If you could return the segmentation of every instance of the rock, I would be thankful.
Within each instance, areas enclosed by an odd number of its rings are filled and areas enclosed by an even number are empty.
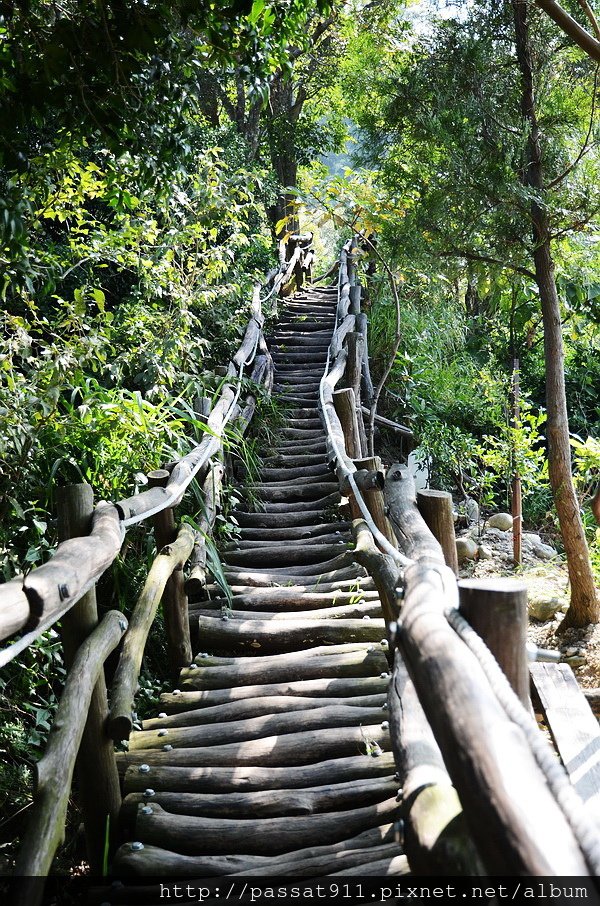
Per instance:
[[[480,509],[478,503],[472,497],[467,497],[465,501],[465,509],[468,525],[478,525],[480,516]]]
[[[574,657],[564,658],[563,661],[573,668],[573,667],[577,667],[582,666],[586,663],[585,657],[581,656],[572,656]]]
[[[491,516],[488,520],[488,524],[490,527],[499,529],[502,531],[507,531],[512,530],[513,524],[513,517],[508,513],[498,513]]]
[[[478,548],[478,558],[482,560],[489,560],[493,559],[493,552],[490,547],[482,544]]]
[[[565,650],[564,656],[568,658],[571,657],[578,655],[579,651],[580,650],[576,647],[570,647]]]
[[[534,533],[529,533],[527,532],[522,534],[522,543],[524,547],[530,547],[541,544],[541,539],[539,535]]]
[[[549,560],[554,559],[557,555],[557,551],[551,546],[540,542],[540,543],[532,546],[532,553],[539,559],[545,560]]]
[[[541,622],[545,622],[551,619],[561,610],[562,604],[557,597],[549,598],[543,596],[539,596],[528,599],[528,610],[530,617]]]
[[[473,560],[476,558],[478,551],[478,545],[472,538],[466,537],[456,538],[456,543],[458,562],[461,563],[467,560]]]

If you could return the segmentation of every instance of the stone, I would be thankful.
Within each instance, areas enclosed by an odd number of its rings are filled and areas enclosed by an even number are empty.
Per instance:
[[[541,539],[538,534],[525,532],[522,536],[522,543],[524,547],[530,547],[541,544]]]
[[[456,538],[456,545],[458,561],[460,564],[466,560],[474,560],[477,556],[479,546],[472,538],[466,537]]]
[[[508,513],[498,513],[491,516],[488,520],[488,524],[490,527],[499,529],[502,531],[507,531],[512,530],[513,524],[513,517]]]
[[[573,668],[573,667],[577,667],[582,666],[586,663],[585,657],[581,656],[572,656],[574,657],[565,658],[564,661],[566,663]]]
[[[482,560],[489,560],[493,559],[493,552],[491,548],[483,544],[478,546],[478,558]]]
[[[464,506],[468,525],[478,525],[480,517],[480,509],[476,500],[470,497],[467,497]]]
[[[557,597],[550,598],[543,596],[534,597],[528,599],[528,610],[530,617],[541,622],[545,622],[552,619],[561,609],[563,605]]]
[[[578,655],[579,651],[580,650],[576,647],[570,647],[566,649],[565,653],[565,657],[569,658]]]
[[[557,551],[550,545],[541,542],[537,544],[532,545],[532,552],[538,559],[547,560],[554,559],[557,555]]]

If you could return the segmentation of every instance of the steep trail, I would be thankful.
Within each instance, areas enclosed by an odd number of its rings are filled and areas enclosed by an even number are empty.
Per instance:
[[[350,524],[340,516],[338,485],[327,466],[324,434],[318,412],[318,389],[335,320],[336,289],[313,289],[286,300],[270,347],[275,365],[275,392],[284,409],[284,422],[276,441],[265,440],[259,483],[243,486],[244,507],[236,512],[241,534],[220,553],[233,594],[232,609],[217,586],[209,586],[210,599],[190,604],[191,630],[200,647],[192,665],[181,671],[178,689],[161,697],[161,713],[132,735],[128,752],[119,757],[124,776],[123,843],[116,857],[117,872],[159,876],[282,875],[316,877],[333,873],[406,874],[406,860],[394,838],[394,823],[398,818],[397,786],[386,717],[389,675],[383,619],[373,582],[352,559]]]

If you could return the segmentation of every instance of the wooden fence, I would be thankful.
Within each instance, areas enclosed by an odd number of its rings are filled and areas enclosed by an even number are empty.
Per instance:
[[[86,484],[57,489],[59,544],[49,562],[0,586],[0,640],[8,640],[0,653],[0,666],[6,664],[59,620],[68,674],[42,759],[37,763],[33,807],[16,863],[17,877],[46,876],[63,837],[73,774],[77,771],[91,869],[98,874],[111,847],[122,802],[113,743],[128,740],[133,726],[133,705],[147,639],[161,600],[166,630],[170,668],[174,674],[192,661],[186,592],[205,584],[206,547],[217,514],[224,471],[223,456],[227,426],[234,426],[239,437],[244,434],[254,414],[259,387],[269,395],[273,382],[273,365],[263,332],[263,302],[271,300],[271,312],[276,312],[277,298],[310,277],[313,255],[310,236],[294,236],[280,247],[280,265],[268,275],[263,300],[260,286],[255,287],[248,324],[241,344],[226,370],[226,379],[212,407],[206,400],[201,414],[208,426],[199,444],[185,456],[148,475],[148,490],[114,503],[100,502],[94,508],[91,488]],[[110,610],[99,623],[94,586],[119,554],[128,527],[148,519],[153,525],[158,552],[128,622],[122,613]],[[185,522],[177,526],[174,513],[194,478],[202,486],[205,505],[198,532]],[[119,659],[109,697],[104,676],[104,660],[121,644]],[[34,906],[43,890],[33,882],[18,886],[19,902]],[[185,583],[182,568],[191,557],[191,572]]]
[[[568,875],[598,874],[600,863],[597,826],[563,773],[538,730],[529,701],[529,677],[525,642],[526,588],[514,580],[458,582],[451,495],[433,491],[419,492],[418,500],[409,470],[395,463],[385,476],[378,458],[367,459],[361,395],[369,402],[370,387],[365,320],[360,311],[361,290],[356,281],[357,239],[345,244],[340,257],[337,326],[330,345],[327,368],[321,382],[320,409],[327,436],[329,461],[351,506],[356,547],[355,558],[369,570],[379,590],[394,661],[389,697],[390,731],[402,789],[406,854],[413,871],[422,873]],[[472,625],[493,649],[496,661]]]

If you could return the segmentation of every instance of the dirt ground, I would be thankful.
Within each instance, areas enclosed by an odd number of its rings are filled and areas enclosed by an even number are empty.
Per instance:
[[[540,647],[559,650],[564,661],[569,663],[582,687],[593,688],[600,686],[600,624],[592,624],[582,629],[569,629],[558,635],[557,631],[569,603],[568,575],[563,559],[557,554],[551,557],[550,548],[538,535],[524,533],[523,564],[519,567],[514,566],[512,556],[513,532],[486,528],[478,539],[474,530],[458,532],[458,536],[465,538],[473,537],[484,550],[484,556],[474,560],[466,560],[461,564],[460,577],[509,576],[523,580],[527,584],[530,615],[528,639]]]

